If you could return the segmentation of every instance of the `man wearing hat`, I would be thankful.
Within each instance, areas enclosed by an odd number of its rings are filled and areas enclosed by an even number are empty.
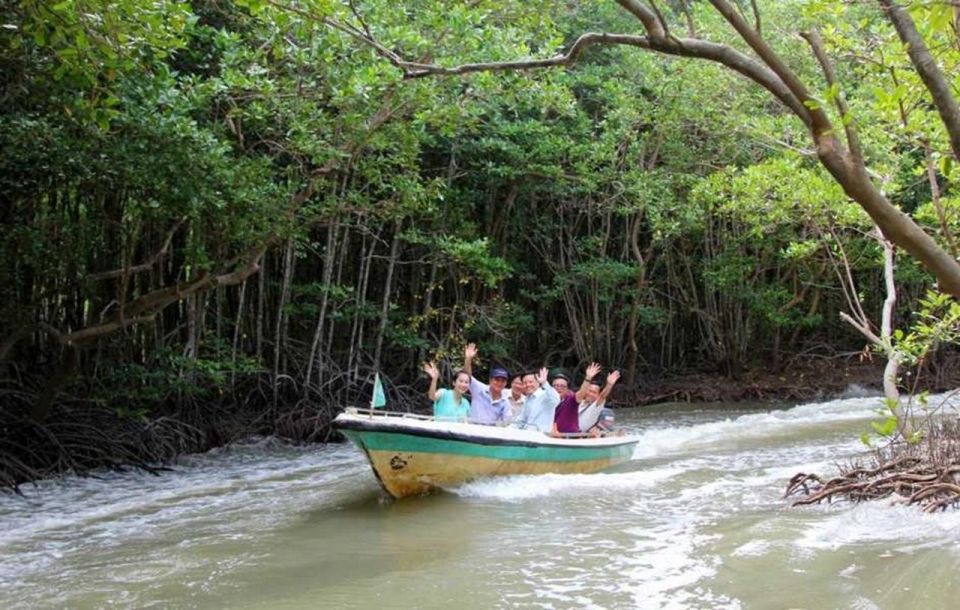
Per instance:
[[[475,343],[470,343],[464,349],[464,370],[471,375],[470,387],[471,401],[468,419],[470,423],[491,425],[508,421],[509,407],[505,390],[509,374],[504,368],[497,366],[491,369],[489,377],[489,384],[482,383],[472,375],[472,360],[477,356],[477,349]]]
[[[554,372],[551,378],[551,385],[558,394],[561,400],[565,399],[570,392],[569,386],[570,380],[568,376],[560,369],[554,369]]]

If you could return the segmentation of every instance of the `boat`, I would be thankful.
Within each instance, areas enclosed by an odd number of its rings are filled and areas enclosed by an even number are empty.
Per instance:
[[[395,498],[426,494],[433,490],[454,487],[478,478],[517,475],[594,473],[630,460],[638,441],[636,437],[614,435],[598,437],[552,437],[537,430],[456,422],[435,421],[432,417],[406,413],[349,408],[335,418],[332,424],[365,454],[377,478],[386,492]]]

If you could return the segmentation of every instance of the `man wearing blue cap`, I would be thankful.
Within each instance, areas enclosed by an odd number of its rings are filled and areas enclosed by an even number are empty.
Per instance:
[[[476,379],[472,374],[472,360],[477,356],[477,349],[475,343],[470,343],[464,349],[464,370],[471,375],[470,387],[471,401],[468,421],[479,424],[494,425],[508,420],[509,409],[507,395],[504,391],[509,374],[503,367],[495,367],[491,369],[489,384],[485,384]]]

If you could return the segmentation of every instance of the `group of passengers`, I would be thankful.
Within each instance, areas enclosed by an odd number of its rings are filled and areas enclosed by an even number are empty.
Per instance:
[[[434,418],[439,421],[468,421],[472,423],[490,425],[507,425],[524,429],[536,429],[553,436],[576,435],[596,436],[611,433],[613,426],[613,411],[605,406],[606,400],[621,375],[615,370],[606,375],[605,384],[599,377],[601,367],[597,362],[591,363],[586,367],[584,379],[576,393],[569,388],[570,380],[564,373],[553,374],[549,384],[547,367],[511,376],[503,367],[493,367],[489,374],[489,383],[483,383],[473,376],[472,364],[477,355],[476,344],[470,343],[464,349],[464,368],[456,372],[452,389],[438,388],[439,371],[433,362],[424,363],[423,368],[431,380],[427,395],[434,404]],[[472,400],[464,397],[468,391]]]

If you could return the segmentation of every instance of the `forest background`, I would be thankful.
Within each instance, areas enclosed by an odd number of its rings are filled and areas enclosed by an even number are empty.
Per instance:
[[[587,31],[634,32],[638,22],[614,2],[272,1],[23,0],[0,7],[0,257],[0,478],[8,484],[71,468],[156,461],[259,433],[322,441],[338,408],[367,401],[374,372],[381,371],[394,402],[426,408],[419,362],[436,358],[450,375],[469,340],[481,346],[482,370],[497,362],[515,370],[545,363],[573,372],[592,359],[624,371],[623,398],[630,403],[681,396],[716,397],[716,386],[754,387],[754,397],[782,396],[784,387],[815,392],[872,352],[839,314],[859,309],[878,316],[885,298],[883,251],[870,219],[818,162],[805,125],[757,85],[715,64],[620,46],[591,46],[570,66],[547,70],[411,76],[384,58],[391,53],[428,65],[554,56]],[[955,258],[959,200],[952,185],[960,176],[941,122],[893,27],[875,2],[799,1],[733,3],[828,103],[842,96],[855,118],[871,179]],[[960,9],[952,2],[913,3],[910,14],[958,91]],[[903,254],[896,264],[896,325],[904,332],[917,321],[913,312],[940,308],[933,275]],[[706,1],[650,3],[684,35],[745,47]],[[903,384],[939,388],[959,384],[955,350],[941,346],[907,371]],[[816,28],[835,63],[837,82],[829,86],[801,32]],[[671,378],[697,380],[669,392]]]

